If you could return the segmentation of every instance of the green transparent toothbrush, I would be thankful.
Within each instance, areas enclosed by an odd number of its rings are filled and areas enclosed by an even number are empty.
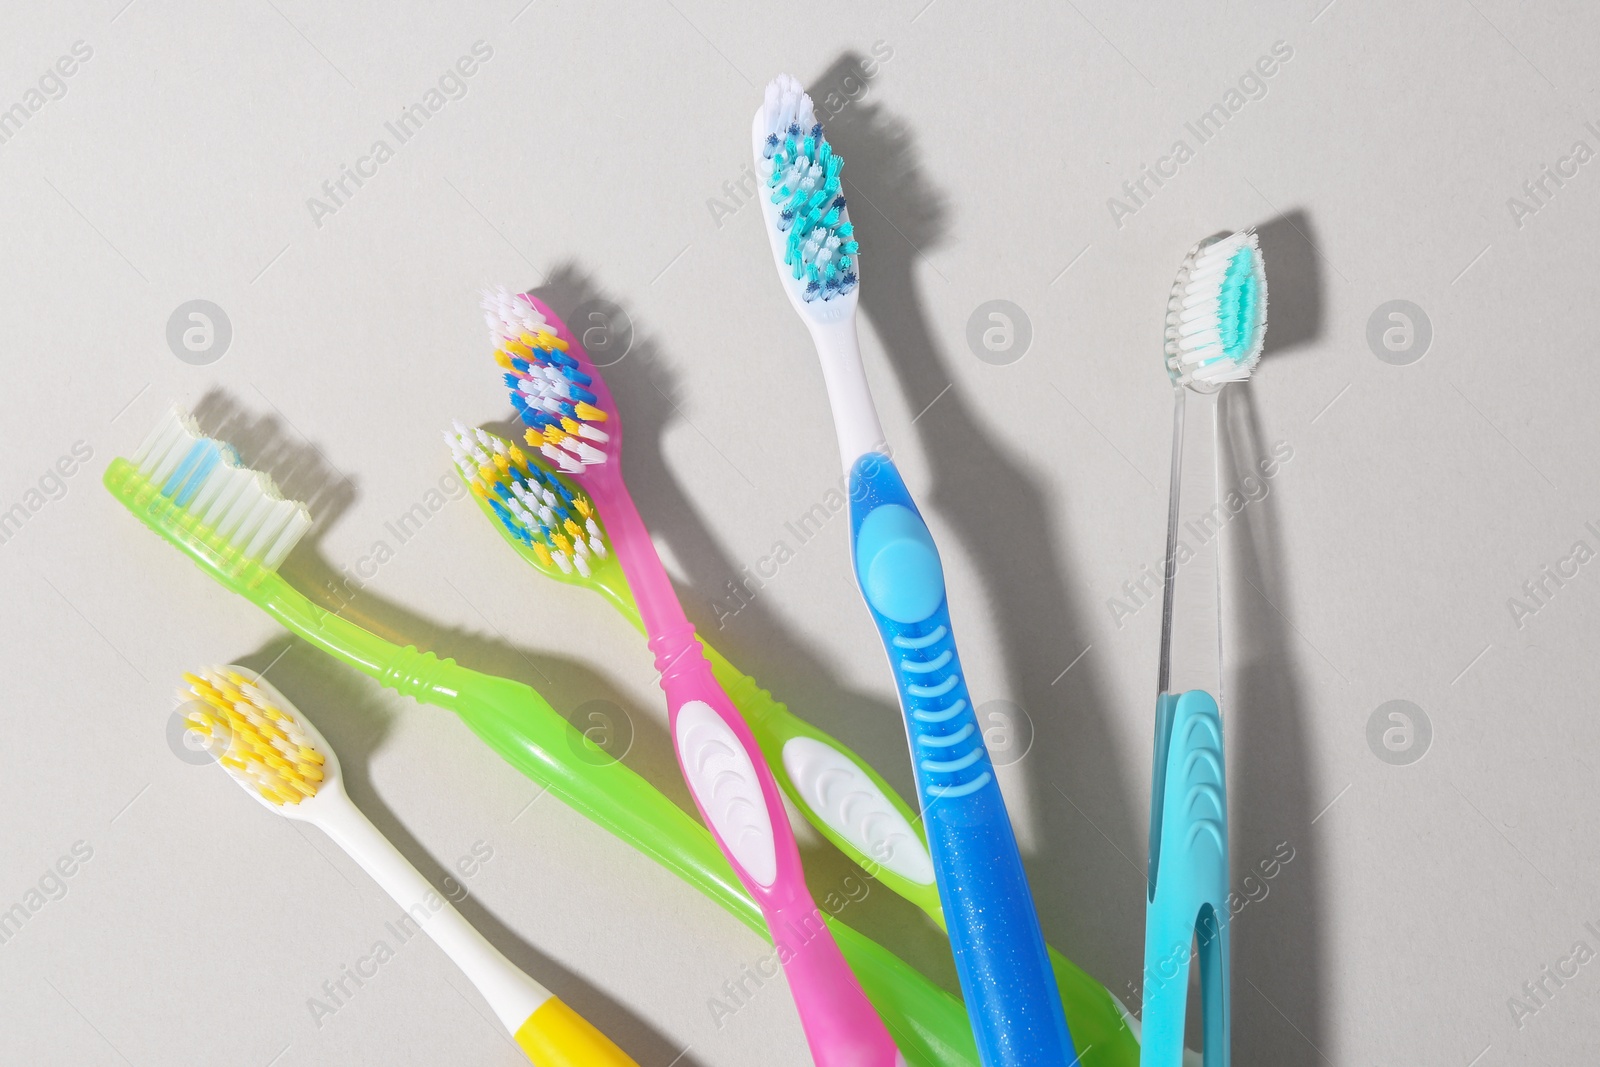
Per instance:
[[[943,914],[919,818],[871,767],[837,740],[800,718],[713,648],[702,635],[701,644],[717,680],[746,719],[780,787],[816,830],[883,884],[918,906],[943,928]],[[642,634],[645,628],[620,566],[609,551],[594,508],[579,485],[552,470],[543,458],[483,429],[470,429],[458,422],[445,434],[456,466],[481,509],[508,544],[542,575],[599,592]],[[1049,957],[1083,1064],[1137,1067],[1139,1043],[1121,1004],[1094,979],[1053,948]]]
[[[452,711],[508,762],[574,808],[706,893],[758,933],[766,931],[759,909],[745,893],[706,828],[621,762],[596,765],[577,757],[579,734],[528,685],[471,670],[411,646],[402,648],[315,604],[278,573],[276,568],[312,523],[304,504],[282,498],[268,476],[242,466],[232,446],[201,435],[189,415],[173,409],[129,459],[115,458],[104,473],[104,486],[137,518],[187,555],[217,583],[251,601],[303,640],[402,694]],[[919,1067],[976,1067],[977,1056],[961,1004],[880,945],[831,916],[824,916],[855,975],[907,1058]]]

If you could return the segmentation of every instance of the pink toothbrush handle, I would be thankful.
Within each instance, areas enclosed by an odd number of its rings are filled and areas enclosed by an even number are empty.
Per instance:
[[[751,732],[714,679],[691,626],[687,624],[650,639],[669,706],[669,719],[685,780],[703,818],[740,879],[762,909],[817,1067],[894,1067],[902,1062],[888,1033],[846,963],[804,881],[798,849],[774,779]]]
[[[749,727],[716,681],[630,496],[619,480],[591,478],[591,490],[646,624],[669,711],[669,722],[682,773],[703,819],[743,885],[762,909],[817,1067],[901,1067],[905,1062],[846,962],[805,883],[798,849],[774,778]]]

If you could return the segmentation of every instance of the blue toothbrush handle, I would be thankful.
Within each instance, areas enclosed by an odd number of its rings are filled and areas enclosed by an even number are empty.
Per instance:
[[[1149,881],[1142,1022],[1141,1067],[1181,1067],[1192,948],[1198,943],[1203,1026],[1203,1067],[1228,1067],[1230,1061],[1228,832],[1224,743],[1220,714],[1215,698],[1201,689],[1178,694],[1163,693],[1158,699]]]
[[[987,1067],[1064,1067],[1078,1062],[1014,834],[965,682],[950,624],[941,563],[931,537],[891,461],[873,453],[856,462],[851,481],[851,515],[857,578],[894,668],[909,739],[920,804],[959,979],[982,1063]]]

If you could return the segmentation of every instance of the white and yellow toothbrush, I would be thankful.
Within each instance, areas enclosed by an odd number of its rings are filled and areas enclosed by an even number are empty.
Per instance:
[[[336,754],[312,724],[269,683],[246,668],[230,665],[185,675],[186,688],[178,690],[189,729],[206,736],[208,748],[244,790],[279,815],[318,826],[354,859],[469,977],[530,1061],[540,1067],[638,1067],[599,1031],[499,952],[444,899],[352,802],[345,791]]]

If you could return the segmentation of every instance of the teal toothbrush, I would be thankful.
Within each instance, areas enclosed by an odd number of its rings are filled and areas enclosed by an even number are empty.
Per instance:
[[[1266,327],[1266,284],[1256,234],[1246,231],[1199,243],[1187,256],[1175,282],[1166,315],[1165,361],[1174,389],[1173,443],[1152,792],[1141,1067],[1180,1067],[1193,945],[1198,944],[1204,1067],[1227,1067],[1230,1059],[1228,832],[1225,761],[1221,714],[1222,684],[1219,533],[1223,515],[1219,460],[1219,396],[1223,385],[1248,378],[1261,354]]]

